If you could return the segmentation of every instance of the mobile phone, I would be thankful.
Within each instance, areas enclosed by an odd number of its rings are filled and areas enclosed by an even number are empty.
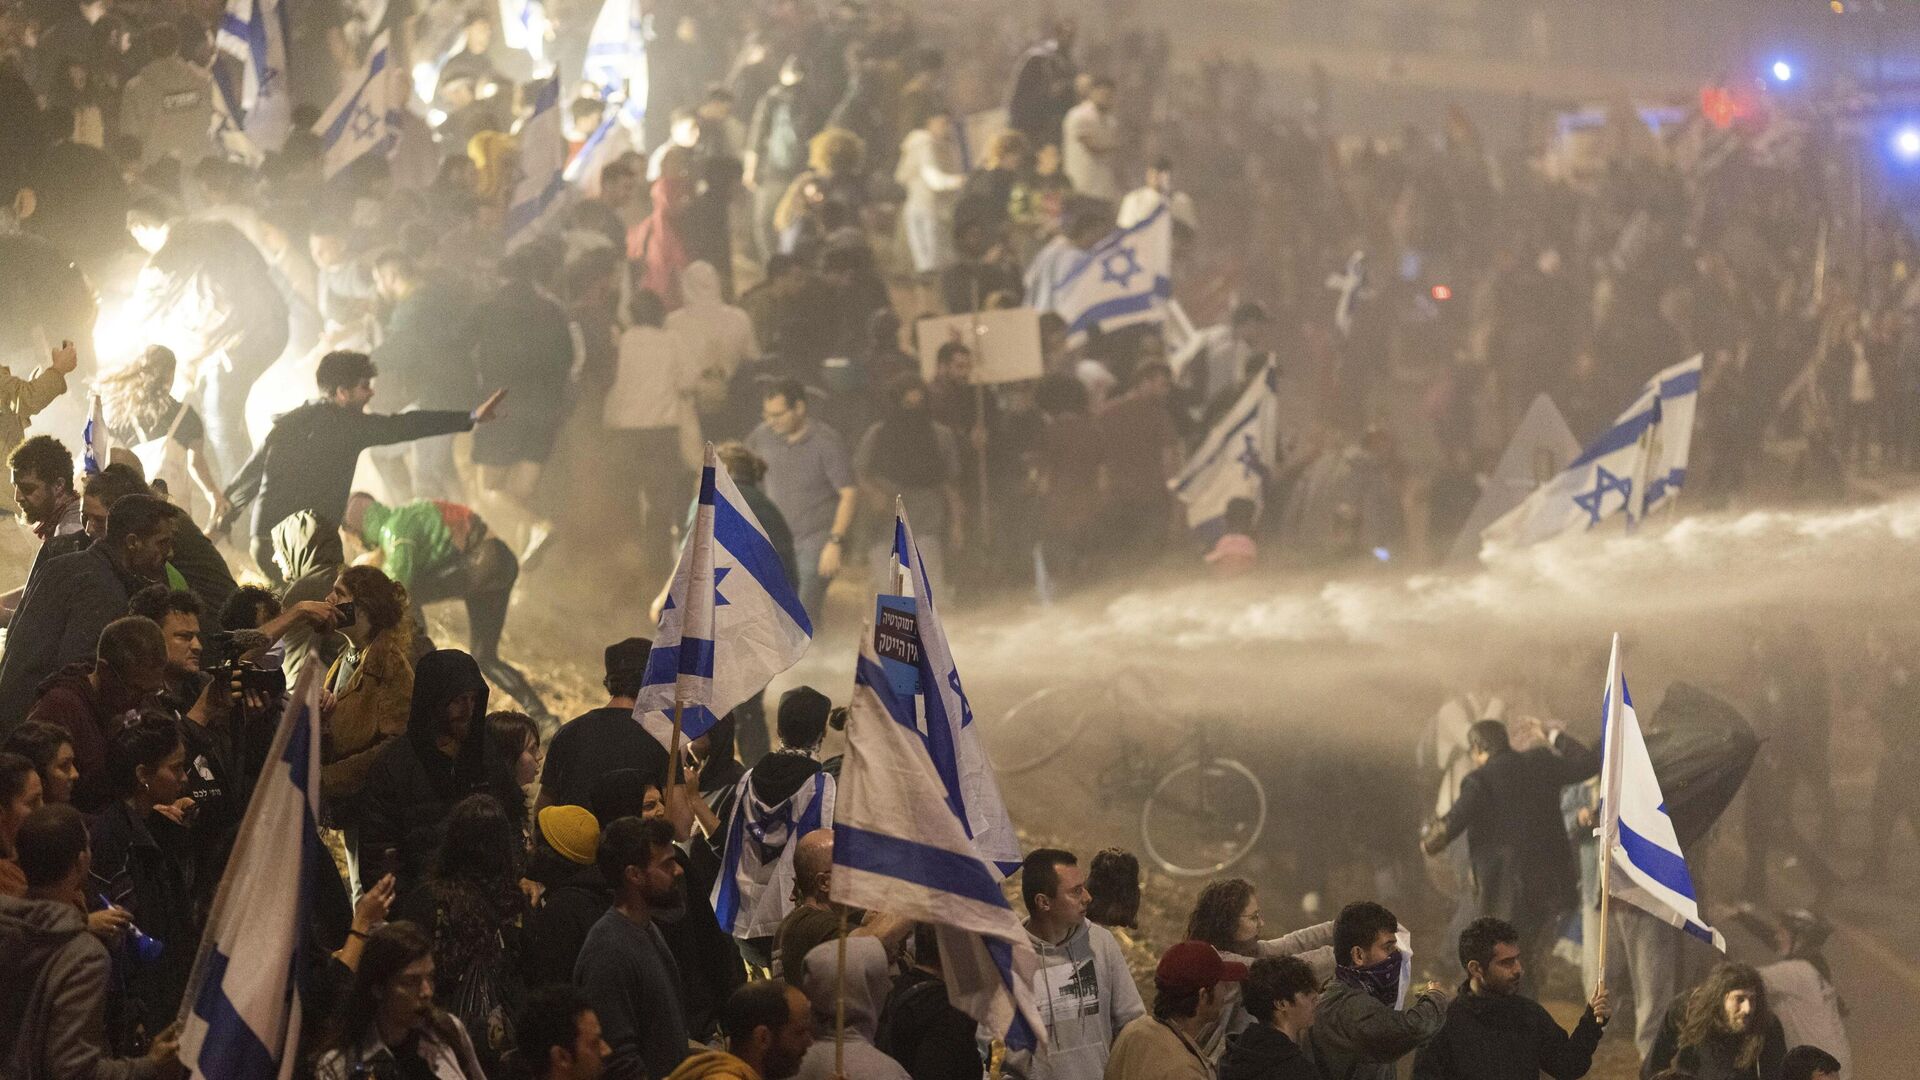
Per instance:
[[[335,605],[337,613],[337,627],[344,627],[353,623],[356,618],[356,609],[354,601],[345,601]]]

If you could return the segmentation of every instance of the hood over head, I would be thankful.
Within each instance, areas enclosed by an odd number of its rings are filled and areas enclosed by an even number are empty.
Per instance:
[[[338,529],[311,511],[302,510],[290,515],[272,526],[271,538],[274,554],[284,566],[287,581],[296,581],[318,571],[336,571],[345,564],[344,550]]]
[[[684,307],[695,309],[718,307],[724,304],[720,278],[715,268],[705,261],[694,261],[681,271],[681,287]]]
[[[879,1013],[892,988],[885,948],[880,939],[869,937],[849,937],[845,943],[847,968],[845,1014],[848,1027],[871,1043],[875,1037]],[[804,962],[804,990],[812,1005],[817,1026],[821,1021],[830,1032],[834,1024],[838,975],[839,939],[829,939],[809,952]]]
[[[445,734],[448,704],[462,693],[471,690],[475,695],[472,717],[466,737],[461,746],[457,771],[472,779],[485,778],[489,742],[486,723],[489,689],[474,659],[465,651],[441,648],[427,654],[416,663],[407,735],[422,759],[437,752],[436,743]]]

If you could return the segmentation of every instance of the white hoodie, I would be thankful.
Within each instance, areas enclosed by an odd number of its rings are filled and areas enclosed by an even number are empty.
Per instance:
[[[1034,1001],[1046,1028],[1047,1046],[1029,1059],[1024,1055],[1008,1061],[1009,1074],[1033,1080],[1103,1080],[1111,1044],[1122,1028],[1147,1011],[1120,947],[1108,929],[1084,920],[1061,943],[1054,945],[1028,933],[1039,960],[1034,979]]]

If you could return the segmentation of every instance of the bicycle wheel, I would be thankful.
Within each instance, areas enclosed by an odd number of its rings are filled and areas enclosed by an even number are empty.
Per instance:
[[[1040,689],[1022,699],[984,727],[982,743],[994,768],[1003,775],[1016,775],[1034,770],[1046,764],[1070,747],[1090,720],[1100,698],[1089,686],[1055,685]]]
[[[1163,775],[1141,806],[1141,834],[1146,853],[1164,872],[1177,877],[1205,877],[1223,872],[1244,858],[1258,841],[1267,819],[1267,798],[1262,784],[1250,769],[1235,759],[1215,757],[1181,763]]]

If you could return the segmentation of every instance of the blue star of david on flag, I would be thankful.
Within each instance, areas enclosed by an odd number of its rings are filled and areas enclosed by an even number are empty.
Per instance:
[[[1101,266],[1103,282],[1116,285],[1122,289],[1130,289],[1132,279],[1143,271],[1134,248],[1130,246],[1122,246],[1103,257]]]
[[[1589,515],[1588,528],[1598,525],[1603,516],[1603,504],[1609,491],[1617,491],[1625,504],[1631,502],[1632,482],[1631,477],[1617,476],[1604,467],[1596,467],[1595,486],[1592,491],[1573,496],[1574,503]]]
[[[1261,450],[1254,434],[1248,433],[1243,436],[1243,449],[1235,460],[1243,466],[1243,477],[1247,479],[1258,478],[1264,480],[1269,477],[1269,471],[1261,454]]]
[[[351,124],[354,136],[361,139],[366,139],[374,136],[379,120],[371,108],[362,103],[355,111]]]
[[[729,602],[720,591],[719,587],[733,568],[729,567],[717,567],[714,572],[714,603],[715,607],[728,606]],[[676,606],[670,594],[662,610],[671,610]]]

